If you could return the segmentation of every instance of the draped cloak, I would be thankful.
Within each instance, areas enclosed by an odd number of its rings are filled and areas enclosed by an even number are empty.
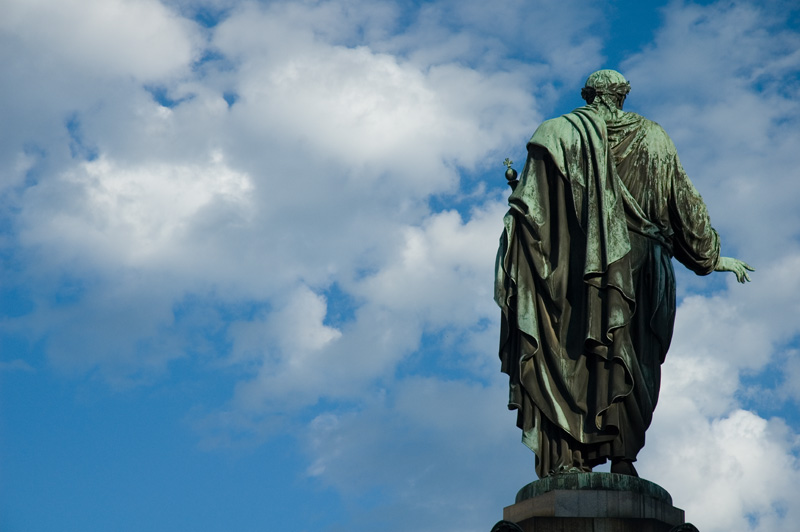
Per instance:
[[[719,256],[719,237],[711,225],[705,205],[683,170],[672,142],[660,126],[634,113],[621,113],[621,118],[609,124],[589,106],[541,124],[528,144],[528,158],[518,184],[510,197],[496,262],[495,299],[501,309],[500,360],[510,384],[509,408],[518,410],[517,424],[523,430],[523,442],[536,453],[536,473],[541,477],[560,471],[587,469],[613,458],[635,460],[657,402],[661,367],[671,339],[675,310],[675,288],[672,255],[701,276],[713,271]]]

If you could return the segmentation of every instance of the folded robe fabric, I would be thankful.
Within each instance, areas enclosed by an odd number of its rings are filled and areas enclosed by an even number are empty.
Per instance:
[[[509,408],[517,409],[524,442],[536,453],[538,476],[576,468],[585,470],[610,458],[636,459],[657,402],[661,365],[670,342],[675,312],[674,274],[670,260],[674,248],[679,259],[701,274],[712,271],[719,253],[719,240],[709,221],[705,206],[683,170],[671,141],[660,126],[631,112],[609,125],[589,106],[541,124],[528,144],[528,158],[517,187],[511,195],[496,263],[495,299],[502,309],[500,355],[503,370],[510,378]]]

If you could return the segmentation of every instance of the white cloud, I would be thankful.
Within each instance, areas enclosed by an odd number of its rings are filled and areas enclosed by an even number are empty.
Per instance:
[[[52,262],[75,261],[108,264],[114,267],[157,268],[171,262],[174,271],[191,269],[200,257],[191,248],[202,248],[205,240],[230,225],[236,226],[247,223],[252,211],[249,195],[253,187],[249,177],[227,168],[218,152],[204,165],[151,164],[128,168],[120,166],[104,157],[90,162],[83,162],[58,178],[30,189],[26,192],[20,237],[25,246],[48,248]]]
[[[693,296],[684,299],[678,312],[675,330],[675,342],[670,350],[671,354],[723,360],[727,364],[740,369],[762,367],[768,362],[773,350],[774,337],[770,327],[758,316],[753,316],[749,310],[734,297],[711,296],[713,297]],[[734,286],[731,290],[758,290],[757,285]]]
[[[449,211],[429,217],[421,227],[404,228],[405,244],[385,259],[385,264],[377,273],[343,285],[360,301],[353,320],[336,329],[325,325],[327,310],[324,298],[304,287],[288,296],[284,305],[251,321],[234,324],[229,331],[235,345],[231,362],[260,364],[257,377],[238,386],[235,403],[256,414],[285,407],[289,403],[295,407],[314,403],[322,397],[359,398],[364,392],[364,387],[373,380],[389,378],[397,363],[418,348],[423,333],[451,329],[458,338],[464,329],[473,329],[481,322],[495,323],[497,311],[491,297],[492,251],[496,244],[504,207],[497,202],[475,212],[467,223],[455,211]],[[495,346],[488,352],[479,352],[461,339],[449,347],[458,351],[458,360],[469,369],[485,368],[488,360],[496,361]],[[479,337],[487,334],[487,327],[481,326],[469,333]]]
[[[308,449],[313,461],[307,472],[325,485],[334,485],[348,501],[355,500],[364,492],[379,492],[380,505],[373,511],[362,508],[351,519],[353,527],[360,529],[371,525],[386,530],[451,530],[486,531],[501,518],[502,507],[513,503],[516,491],[533,478],[533,454],[520,443],[518,431],[514,425],[515,414],[504,409],[505,379],[498,376],[489,387],[457,381],[449,381],[432,378],[413,378],[396,383],[390,391],[373,394],[366,403],[363,411],[356,413],[328,413],[319,416],[309,425],[307,435]]]
[[[345,172],[361,186],[375,186],[379,180],[405,200],[436,192],[456,191],[458,184],[456,166],[473,168],[486,154],[508,144],[511,138],[524,136],[531,124],[533,99],[521,86],[525,79],[515,73],[483,73],[455,64],[436,65],[425,69],[363,46],[350,49],[321,42],[308,31],[297,31],[271,12],[249,8],[227,19],[216,34],[215,43],[225,54],[242,59],[241,74],[235,87],[242,100],[232,111],[243,127],[269,143],[301,142],[290,147],[296,154],[325,161],[327,167],[319,170],[329,174]],[[270,27],[272,31],[248,32],[253,26]]]
[[[502,217],[507,208],[497,201],[474,212],[470,220],[464,223],[456,211],[446,211],[432,216],[420,227],[409,227],[404,230],[405,244],[396,250],[396,255],[389,257],[385,268],[358,285],[356,292],[373,303],[397,313],[417,313],[433,328],[449,325],[464,327],[495,314],[497,310],[492,300],[493,286],[489,281],[493,274],[493,249],[497,245]]]
[[[751,412],[737,409],[721,417],[708,419],[690,407],[691,401],[663,403],[656,414],[656,423],[648,434],[648,444],[641,458],[640,473],[664,486],[672,494],[675,505],[684,509],[688,520],[701,530],[714,531],[794,531],[799,516],[794,502],[800,495],[800,466],[797,459],[796,436],[779,420],[766,420]]]
[[[7,125],[0,134],[0,190],[8,194],[13,204],[15,191],[33,182],[62,172],[70,164],[70,148],[75,147],[68,124],[79,129],[98,125],[106,135],[112,127],[101,127],[108,123],[113,124],[112,137],[124,136],[129,145],[142,142],[143,137],[130,127],[132,115],[140,114],[151,96],[142,89],[142,84],[166,85],[191,74],[192,62],[199,58],[203,42],[196,24],[180,17],[157,1],[103,0],[13,1],[3,3],[3,15],[0,26],[0,62],[3,66],[3,81],[0,85],[0,111]],[[107,139],[83,130],[87,151],[102,150]]]
[[[326,380],[337,376],[327,371],[332,353],[325,348],[336,342],[342,335],[341,331],[324,324],[327,308],[325,299],[303,286],[290,295],[284,307],[279,310],[252,322],[235,324],[230,331],[235,341],[232,356],[232,362],[254,358],[260,359],[257,378],[238,384],[233,405],[247,412],[259,413],[275,409],[276,398],[282,408],[289,404],[299,407],[314,403],[329,387],[325,385]]]
[[[425,67],[449,62],[475,64],[482,69],[515,71],[538,81],[533,89],[538,92],[558,81],[565,81],[572,84],[602,62],[600,37],[604,18],[596,6],[587,2],[570,0],[558,3],[511,0],[491,3],[476,1],[442,1],[422,5],[408,29],[377,43],[379,48],[408,58],[411,62]]]
[[[153,81],[185,70],[196,56],[196,46],[199,42],[199,36],[194,24],[175,15],[161,3],[154,0],[13,0],[4,4],[4,16],[0,28],[8,36],[20,40],[39,54],[38,60],[53,64],[66,63],[72,68],[89,71],[94,75],[131,76],[143,81]]]
[[[301,14],[311,16],[306,27],[292,5],[238,7],[213,31],[213,44],[232,61],[223,68],[210,67],[206,75],[173,80],[167,68],[133,76],[162,76],[172,98],[191,97],[170,110],[155,103],[139,83],[123,83],[120,76],[85,93],[72,86],[70,97],[36,112],[41,126],[21,133],[6,148],[14,161],[17,187],[29,172],[36,178],[9,196],[20,214],[14,221],[24,256],[36,265],[26,274],[38,284],[39,309],[23,323],[42,333],[63,319],[45,295],[57,283],[54,271],[94,278],[68,310],[77,323],[91,323],[100,314],[111,320],[120,313],[105,313],[131,294],[140,294],[134,307],[151,309],[136,319],[138,332],[113,342],[86,326],[75,329],[89,338],[98,335],[91,357],[59,349],[59,360],[82,359],[109,365],[120,343],[135,337],[140,344],[157,346],[173,333],[173,306],[190,294],[229,301],[252,300],[275,306],[275,317],[289,310],[280,304],[306,285],[318,294],[334,281],[360,299],[355,321],[321,351],[363,369],[352,373],[356,383],[387,374],[396,363],[419,345],[425,319],[434,319],[433,326],[463,326],[484,318],[492,307],[490,296],[478,308],[469,302],[469,293],[488,293],[500,208],[493,203],[464,224],[454,212],[428,217],[427,197],[437,191],[463,200],[457,168],[477,169],[512,142],[529,134],[536,112],[524,74],[479,71],[457,63],[422,67],[365,46],[347,47],[324,40],[343,40],[362,25],[391,26],[390,13],[379,10],[353,18],[353,8],[324,3],[318,11],[304,6]],[[423,278],[412,269],[397,270],[398,251],[416,240],[430,252],[435,275]],[[69,158],[69,143],[82,143],[98,155],[93,161]],[[310,400],[326,393],[355,393],[343,384],[322,387]],[[23,38],[22,57],[38,57],[43,50]],[[316,31],[333,11],[341,30]],[[112,4],[107,17],[124,17],[128,4]],[[111,44],[102,52],[125,64],[129,60]],[[240,97],[230,109],[220,93],[230,88]],[[48,150],[28,153],[25,138],[34,138]],[[24,77],[20,82],[49,87],[44,69],[35,82]],[[438,305],[417,316],[410,293],[416,294],[418,306]],[[188,59],[180,45],[173,62],[176,68]],[[33,12],[17,5],[16,17],[24,22]],[[169,20],[175,17],[159,6],[151,15]],[[277,389],[289,390],[302,379],[299,374]],[[102,58],[75,53],[90,64],[102,64]],[[358,364],[365,344],[376,354]],[[64,120],[74,116],[74,132],[65,129]],[[391,295],[391,282],[409,293]],[[444,302],[453,296],[463,302],[457,306]],[[377,295],[395,299],[384,304]],[[66,69],[53,75],[69,77]],[[135,9],[152,9],[148,2]]]
[[[785,380],[780,389],[781,395],[794,401],[800,405],[800,351],[797,349],[790,349],[786,351],[786,357],[784,370]]]

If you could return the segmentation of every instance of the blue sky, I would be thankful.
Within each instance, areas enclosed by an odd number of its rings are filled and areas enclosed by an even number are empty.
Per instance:
[[[633,85],[625,107],[659,122],[669,132],[722,237],[723,251],[757,266],[751,285],[739,286],[730,273],[698,278],[678,265],[679,305],[674,342],[665,364],[661,399],[637,466],[641,475],[665,487],[701,531],[790,531],[800,522],[800,355],[800,149],[800,15],[792,2],[474,1],[372,2],[361,0],[238,2],[230,0],[9,0],[0,23],[0,469],[0,529],[11,531],[160,531],[287,530],[486,531],[497,521],[520,487],[534,479],[533,456],[520,442],[496,353],[500,314],[492,300],[494,258],[507,196],[501,161],[510,156],[521,168],[527,139],[542,120],[577,108],[582,81],[597,68],[618,68]]]

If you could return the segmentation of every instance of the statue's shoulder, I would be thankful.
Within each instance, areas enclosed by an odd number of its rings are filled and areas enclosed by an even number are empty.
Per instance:
[[[641,127],[653,132],[666,135],[666,133],[662,126],[656,122],[634,112],[624,112],[624,116],[626,120],[637,123]]]
[[[560,116],[546,120],[540,124],[534,133],[528,145],[537,145],[547,147],[552,146],[554,142],[563,143],[571,138],[576,137],[577,128],[587,120],[594,122],[599,121],[599,116],[594,111],[587,107],[582,107]]]
[[[650,151],[660,152],[667,154],[676,153],[676,149],[673,142],[663,127],[659,124],[636,113],[630,112],[625,112],[623,122],[639,130],[641,135]]]
[[[570,114],[560,116],[546,120],[541,123],[534,133],[534,138],[538,133],[539,135],[550,134],[556,132],[569,130],[572,126],[572,122],[568,118]]]

